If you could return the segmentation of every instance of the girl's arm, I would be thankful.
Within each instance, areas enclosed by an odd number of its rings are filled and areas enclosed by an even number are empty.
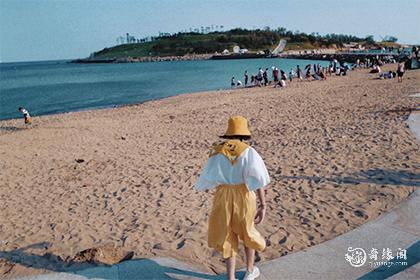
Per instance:
[[[265,190],[262,186],[262,188],[259,188],[257,191],[258,198],[260,202],[260,208],[266,208],[265,194]]]
[[[264,220],[266,211],[266,210],[265,191],[263,187],[257,190],[257,194],[260,204],[257,211],[255,218],[255,224],[259,224],[260,223]]]

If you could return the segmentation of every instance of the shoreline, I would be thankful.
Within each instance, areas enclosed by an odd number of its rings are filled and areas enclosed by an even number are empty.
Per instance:
[[[217,264],[220,257],[206,246],[205,241],[208,210],[211,204],[211,194],[191,192],[191,186],[205,159],[206,152],[224,128],[227,116],[240,113],[249,118],[251,129],[255,136],[251,143],[266,160],[273,183],[267,188],[268,211],[266,221],[258,228],[266,238],[268,247],[257,259],[268,260],[307,248],[331,239],[391,210],[415,190],[409,175],[420,166],[420,157],[413,152],[420,146],[404,123],[408,116],[406,109],[417,103],[407,95],[412,92],[420,92],[418,71],[407,71],[403,85],[394,80],[377,80],[368,78],[367,70],[350,71],[348,77],[333,77],[326,81],[296,82],[286,89],[258,88],[190,93],[123,107],[35,117],[36,128],[0,134],[1,152],[4,161],[0,178],[9,188],[0,192],[0,197],[6,204],[2,209],[3,229],[1,239],[9,242],[0,246],[3,252],[40,242],[51,242],[45,249],[29,250],[36,255],[48,253],[65,258],[81,250],[107,242],[119,244],[135,252],[137,257],[169,256],[193,263],[201,263],[210,271],[224,271],[223,265]],[[29,276],[37,272],[16,264],[15,277],[20,271]],[[16,119],[5,121],[16,126],[23,120]],[[75,159],[84,159],[80,164]]]
[[[82,59],[75,59],[68,62],[70,63],[89,63],[87,64],[94,63],[135,63],[152,62],[175,61],[188,61],[209,60],[214,55],[208,54],[192,54],[190,55],[185,55],[179,56],[175,55],[169,56],[156,56],[134,57],[124,57],[105,59],[86,58]]]
[[[187,61],[210,60],[225,60],[248,59],[265,59],[269,58],[274,59],[278,58],[310,60],[318,60],[331,61],[334,59],[342,60],[348,63],[354,63],[359,59],[361,62],[365,59],[373,59],[377,57],[386,58],[392,57],[393,59],[398,58],[402,54],[386,53],[370,53],[366,52],[356,53],[325,49],[327,50],[292,50],[276,55],[267,55],[254,53],[240,54],[232,53],[228,55],[200,54],[191,54],[179,56],[175,55],[167,56],[155,56],[133,57],[103,58],[96,59],[94,58],[84,58],[74,59],[68,62],[71,63],[91,64],[100,63],[135,63],[152,62],[175,61]]]
[[[75,111],[71,111],[59,113],[55,113],[39,115],[33,115],[32,117],[34,120],[39,119],[51,117],[56,117],[65,116],[70,114],[85,113],[100,111],[116,110],[122,108],[131,107],[135,107],[145,105],[150,102],[156,102],[168,99],[185,96],[204,94],[223,93],[230,93],[230,91],[239,90],[244,90],[256,87],[242,87],[244,88],[221,89],[215,90],[211,90],[192,92],[188,92],[182,93],[175,95],[166,97],[147,100],[142,102],[134,103],[129,103],[120,105],[106,106],[99,108],[90,108],[82,109]],[[2,123],[22,122],[22,117],[17,118],[0,120],[0,132]]]
[[[68,110],[70,111],[65,110],[65,105],[61,105],[52,112],[50,113],[46,113],[41,110],[41,114],[34,113],[33,108],[26,108],[30,111],[28,112],[35,117],[38,117],[48,115],[53,115],[72,112],[79,112],[89,110],[94,110],[111,108],[118,107],[128,106],[132,105],[141,104],[145,102],[162,99],[162,97],[157,96],[147,100],[141,101],[136,101],[133,103],[115,104],[95,106],[88,108],[82,108],[74,110]],[[205,87],[201,87],[201,90],[191,90],[185,91],[185,88],[181,94],[198,93],[213,92],[227,90],[233,90],[229,85],[230,82],[227,78],[227,82],[220,85],[214,85],[213,89],[208,89]],[[3,121],[7,121],[20,118],[20,114],[17,112],[15,113],[16,115],[13,119],[8,117],[14,113],[8,112],[5,112],[7,118],[3,119],[0,118],[0,122]],[[282,58],[282,60],[289,60],[286,58]],[[247,88],[252,88],[252,86],[248,86]],[[66,64],[69,62],[61,62]],[[161,62],[164,63],[171,63],[169,62]],[[78,100],[74,99],[73,102]],[[234,89],[240,89],[239,87]],[[37,108],[40,109],[40,107]],[[163,97],[164,98],[168,97]]]

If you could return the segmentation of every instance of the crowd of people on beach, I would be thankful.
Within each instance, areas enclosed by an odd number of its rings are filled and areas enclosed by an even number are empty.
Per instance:
[[[360,64],[360,65],[372,68],[369,73],[372,74],[378,74],[378,79],[387,79],[398,78],[398,82],[402,82],[406,67],[405,64],[406,63],[402,60],[397,61],[394,59],[383,60],[378,58],[372,59],[372,62],[369,58],[366,64]],[[394,71],[390,70],[386,72],[382,72],[381,66],[382,66],[387,63],[397,63],[397,67],[396,71]],[[358,62],[355,64],[357,65],[360,63]]]
[[[271,72],[269,68],[259,68],[257,74],[249,76],[248,70],[245,70],[244,75],[244,84],[240,79],[236,80],[234,76],[231,79],[231,87],[253,87],[257,86],[261,87],[265,86],[282,87],[286,87],[287,83],[291,83],[295,80],[300,81],[326,80],[328,76],[336,75],[337,76],[346,76],[348,71],[352,68],[347,63],[343,62],[339,62],[336,60],[332,60],[328,66],[322,66],[320,63],[316,64],[308,64],[302,69],[299,64],[294,68],[290,69],[289,73],[274,66],[271,67]]]
[[[295,80],[300,81],[310,81],[325,80],[333,75],[338,76],[346,76],[349,70],[364,68],[371,68],[370,73],[373,74],[378,74],[378,79],[388,79],[398,77],[398,82],[402,82],[406,67],[403,60],[397,61],[391,57],[383,57],[382,59],[378,56],[373,58],[366,58],[362,60],[358,59],[355,63],[351,64],[333,59],[328,66],[323,66],[319,63],[310,64],[306,65],[303,69],[298,65],[287,73],[284,70],[274,66],[271,67],[271,76],[269,67],[264,69],[260,67],[255,75],[253,73],[250,77],[247,69],[244,73],[244,82],[234,77],[231,78],[231,88],[246,87],[261,87],[265,86],[282,87],[286,87],[287,83],[291,83]],[[387,63],[398,63],[396,71],[382,72],[380,67]]]

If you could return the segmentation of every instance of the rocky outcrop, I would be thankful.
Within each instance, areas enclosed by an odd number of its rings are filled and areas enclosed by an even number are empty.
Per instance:
[[[202,60],[206,60],[211,58],[213,54],[190,54],[182,56],[156,56],[134,57],[123,57],[119,58],[101,59],[95,58],[79,59],[71,61],[71,63],[126,63],[149,62],[172,61],[179,61]]]

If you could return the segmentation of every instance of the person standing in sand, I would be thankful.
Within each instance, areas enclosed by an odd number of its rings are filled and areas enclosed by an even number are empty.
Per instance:
[[[245,70],[244,77],[244,83],[246,87],[248,83],[248,72],[249,71]]]
[[[401,61],[398,63],[397,70],[398,82],[402,82],[404,73],[405,71],[405,66],[403,61]]]
[[[263,251],[266,245],[264,239],[256,229],[254,225],[262,222],[265,216],[266,208],[264,188],[270,181],[267,169],[261,156],[251,147],[243,141],[251,137],[246,118],[239,116],[229,118],[227,131],[222,137],[228,140],[212,148],[208,161],[195,185],[196,189],[202,191],[216,189],[214,196],[213,205],[209,220],[208,237],[208,246],[221,252],[226,262],[227,275],[229,280],[235,279],[235,264],[238,247],[239,239],[243,240],[246,256],[246,273],[244,279],[249,280],[256,279],[260,274],[259,269],[254,265],[255,251]],[[260,204],[257,211],[255,190],[258,196]]]
[[[266,68],[263,72],[264,86],[267,86],[268,84],[268,68]]]
[[[292,82],[295,75],[294,70],[292,69],[290,69],[289,76],[289,81]]]
[[[301,69],[299,65],[297,65],[297,71],[296,69],[298,81],[302,81],[303,79],[303,74]]]
[[[21,107],[19,107],[18,110],[22,113],[24,117],[24,121],[26,125],[31,125],[32,123],[32,118],[29,113],[25,108]]]

